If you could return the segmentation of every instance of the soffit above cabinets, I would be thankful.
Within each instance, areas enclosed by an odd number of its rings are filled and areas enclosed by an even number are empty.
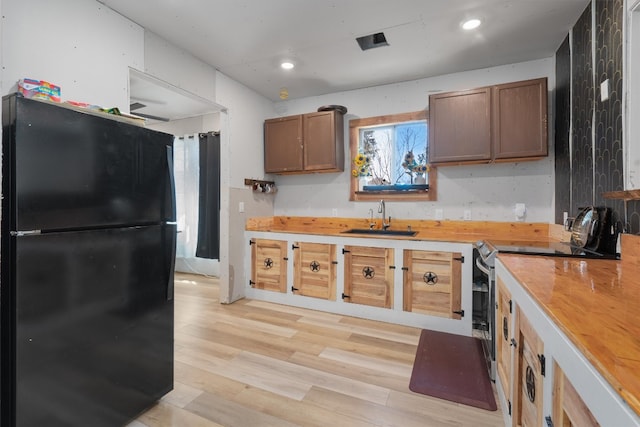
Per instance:
[[[130,101],[130,113],[146,118],[150,121],[162,121],[175,120],[218,112],[224,109],[221,106],[163,81],[136,70],[130,69],[129,93]]]

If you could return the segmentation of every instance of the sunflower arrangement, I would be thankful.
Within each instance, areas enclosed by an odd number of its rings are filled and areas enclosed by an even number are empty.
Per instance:
[[[410,150],[405,154],[404,161],[402,164],[402,166],[411,177],[411,181],[413,184],[414,173],[416,177],[417,176],[421,176],[430,170],[430,166],[425,164],[425,160],[426,156],[422,153],[419,154],[417,161],[412,151]]]
[[[352,170],[352,176],[357,178],[358,177],[363,177],[371,175],[369,168],[370,168],[371,161],[370,157],[361,152],[359,152],[353,160],[354,167]]]

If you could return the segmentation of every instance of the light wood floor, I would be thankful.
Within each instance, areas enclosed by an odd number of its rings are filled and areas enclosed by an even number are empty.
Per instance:
[[[228,305],[219,304],[218,280],[193,275],[177,274],[175,292],[175,388],[155,406],[131,423],[128,427],[199,426],[251,427],[258,426],[313,426],[332,427],[355,426],[458,426],[490,427],[503,425],[501,410],[492,412],[457,404],[411,392],[408,387],[420,329],[400,326],[251,300],[244,300]]]

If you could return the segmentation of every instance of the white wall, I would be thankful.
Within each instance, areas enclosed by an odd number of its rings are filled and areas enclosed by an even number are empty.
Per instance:
[[[144,59],[145,73],[152,75],[161,80],[168,82],[181,89],[196,94],[200,97],[211,101],[215,101],[216,85],[216,70],[211,65],[207,64],[155,34],[145,29],[144,34]]]
[[[473,220],[505,221],[516,221],[513,211],[516,203],[525,203],[527,211],[525,220],[529,222],[554,222],[553,104],[555,83],[555,58],[539,60],[412,81],[276,103],[277,112],[282,116],[316,111],[318,107],[330,104],[344,105],[349,109],[345,117],[345,172],[337,174],[275,176],[279,190],[276,196],[275,215],[308,216],[331,216],[333,207],[338,209],[338,216],[349,217],[364,217],[374,204],[370,202],[348,202],[350,159],[348,147],[348,121],[352,119],[414,111],[428,108],[428,95],[435,92],[461,90],[495,84],[541,77],[548,77],[550,156],[541,161],[514,163],[447,167],[438,168],[438,200],[434,202],[396,202],[387,204],[387,214],[397,218],[418,219],[435,219],[435,208],[443,209],[444,219],[463,219],[464,210],[471,210]]]
[[[244,268],[244,258],[250,255],[248,244],[244,236],[245,219],[254,216],[273,216],[273,198],[255,198],[251,189],[244,185],[244,178],[264,178],[263,149],[263,123],[265,119],[276,115],[273,103],[260,95],[218,71],[216,79],[216,102],[229,108],[221,115],[221,207],[221,269],[220,274],[221,284],[228,284],[228,289],[220,288],[220,298],[222,302],[231,302],[243,296],[245,287],[249,279]],[[245,212],[239,212],[239,203],[244,203]]]
[[[640,83],[638,79],[626,78],[624,82],[625,100],[623,107],[625,121],[624,136],[623,140],[624,150],[625,190],[640,188],[640,145],[638,141],[640,137],[640,124],[637,118],[640,111]],[[623,76],[635,76],[640,70],[640,0],[625,0],[625,45],[624,58],[625,67]]]
[[[142,70],[144,61],[144,47],[143,28],[95,1],[76,0],[43,1],[39,0],[4,0],[2,4],[3,25],[2,30],[2,95],[12,92],[19,78],[30,78],[47,81],[60,86],[62,99],[92,103],[104,107],[117,107],[126,112],[129,108],[128,86],[129,78],[129,66]]]

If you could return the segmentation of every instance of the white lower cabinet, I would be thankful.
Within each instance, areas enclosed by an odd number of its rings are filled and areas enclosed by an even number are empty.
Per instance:
[[[349,245],[344,247],[344,292],[342,297],[345,302],[383,308],[392,308],[394,299],[394,278],[395,268],[393,264],[394,256],[394,250],[389,248],[377,248],[373,247]]]
[[[247,232],[252,257],[246,266],[250,279],[244,295],[250,298],[300,307],[468,336],[472,336],[473,291],[473,248],[471,243],[416,241],[362,237],[346,237],[266,232]]]
[[[543,384],[546,372],[546,361],[544,353],[544,344],[532,325],[517,306],[515,319],[516,323],[516,337],[514,341],[514,351],[515,361],[513,375],[514,391],[512,408],[513,426],[542,426],[543,414]]]
[[[287,242],[282,240],[262,239],[250,239],[251,253],[251,277],[250,286],[263,290],[282,293],[286,292],[287,280]]]
[[[404,271],[403,306],[405,311],[449,318],[460,320],[462,315],[461,302],[461,262],[462,258],[460,253],[413,250],[404,250],[402,271]]]
[[[554,427],[593,427],[600,426],[591,412],[589,408],[584,402],[579,394],[567,378],[558,364],[554,363],[553,411],[552,418]]]
[[[336,252],[336,245],[330,244],[323,244],[303,242],[295,242],[292,247],[294,254],[294,283],[291,289],[294,294],[329,300],[336,300],[336,267],[337,263]]]
[[[502,407],[505,426],[547,427],[640,426],[640,417],[623,401],[621,397],[533,299],[498,259],[496,266],[496,344],[497,374],[496,385],[500,406]]]
[[[510,412],[511,405],[512,357],[513,334],[512,309],[512,304],[511,295],[500,277],[497,279],[496,312],[496,338],[495,342],[496,350],[496,368],[497,376],[502,387],[501,391],[507,400],[506,410]]]

